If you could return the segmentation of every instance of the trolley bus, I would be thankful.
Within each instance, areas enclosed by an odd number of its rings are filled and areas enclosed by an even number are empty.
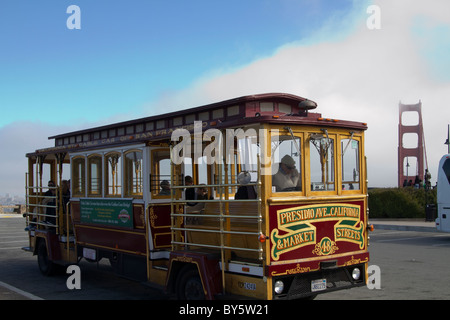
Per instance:
[[[83,258],[89,261],[109,260],[115,272],[121,276],[158,285],[181,299],[212,299],[237,296],[266,300],[308,298],[322,293],[366,285],[369,258],[366,165],[364,150],[364,135],[367,123],[326,118],[313,110],[318,106],[315,102],[295,95],[280,93],[268,93],[241,97],[175,112],[128,121],[52,136],[55,146],[28,153],[28,171],[26,175],[28,247],[24,248],[36,255],[40,272],[50,276],[58,267],[76,264]]]

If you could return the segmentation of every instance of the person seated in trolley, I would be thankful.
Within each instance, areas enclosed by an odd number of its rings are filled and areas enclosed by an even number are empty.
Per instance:
[[[158,195],[170,195],[170,182],[167,180],[162,180],[160,184],[161,189]]]
[[[202,187],[206,184],[200,184],[200,187],[194,188],[186,188],[185,193],[185,199],[188,200],[209,200],[213,198],[211,197],[208,198],[208,191],[206,187]],[[191,176],[186,176],[185,178],[185,182],[186,186],[190,186],[193,185],[193,180]],[[198,204],[193,202],[192,202],[188,202],[187,205],[192,206],[194,206]]]
[[[212,196],[208,197],[208,191],[206,187],[203,186],[206,184],[200,184],[200,187],[196,188],[195,196],[195,200],[209,200],[213,199]]]
[[[208,191],[204,184],[200,184],[200,186],[194,189],[195,188],[187,188],[185,196],[187,200],[211,200],[213,199],[212,195],[208,197]],[[205,202],[187,202],[186,213],[197,214],[201,213],[205,205]],[[186,224],[199,224],[199,221],[197,217],[186,217]],[[185,180],[186,185],[193,185],[191,177],[187,176]],[[189,189],[193,191],[188,193],[188,192]]]
[[[54,182],[50,180],[48,183],[48,189],[44,194],[44,199],[42,200],[42,204],[45,208],[45,212],[46,216],[43,222],[46,223],[53,225],[56,225],[56,190],[55,188],[56,186]]]
[[[272,184],[276,189],[277,192],[284,191],[288,191],[301,190],[301,178],[296,166],[294,159],[290,155],[285,155],[281,160],[278,170],[272,177]]]
[[[185,199],[188,200],[195,200],[195,188],[186,188],[185,191]],[[191,176],[187,175],[185,178],[185,185],[188,186],[192,186],[193,184],[193,179]],[[193,206],[197,203],[188,202],[187,205],[192,206]]]

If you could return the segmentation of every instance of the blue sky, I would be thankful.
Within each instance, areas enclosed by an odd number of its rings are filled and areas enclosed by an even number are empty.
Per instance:
[[[239,68],[255,59],[272,54],[277,48],[287,43],[304,39],[313,31],[321,27],[323,22],[335,16],[343,16],[351,9],[352,1],[240,0],[221,1],[183,0],[85,1],[81,0],[61,1],[49,1],[5,0],[0,5],[0,58],[2,71],[0,75],[0,106],[9,110],[1,117],[0,126],[18,120],[40,120],[54,124],[68,123],[74,120],[96,121],[126,110],[132,115],[142,112],[141,108],[164,92],[184,88],[199,77],[215,70]],[[65,25],[70,15],[65,12],[70,4],[77,4],[81,10],[81,30],[69,30]]]
[[[438,160],[446,150],[447,125],[450,121],[450,109],[446,105],[450,95],[450,0],[421,1],[399,0],[221,0],[1,0],[0,8],[0,150],[9,155],[0,160],[0,193],[20,194],[24,191],[25,153],[54,144],[46,137],[66,132],[195,106],[249,94],[268,92],[288,92],[318,101],[318,111],[329,117],[369,122],[365,149],[369,160],[369,186],[396,186],[398,103],[416,103],[422,101],[428,162],[434,179]],[[77,5],[81,10],[81,30],[69,30],[65,24],[71,14],[65,12],[70,5]],[[379,29],[371,30],[366,26],[369,5],[377,5],[381,12]]]

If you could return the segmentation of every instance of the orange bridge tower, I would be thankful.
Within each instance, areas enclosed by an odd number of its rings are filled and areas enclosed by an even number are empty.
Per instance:
[[[416,104],[405,104],[399,103],[399,127],[398,131],[399,135],[398,156],[398,186],[401,187],[406,183],[407,185],[411,180],[413,185],[417,176],[422,182],[424,178],[424,146],[422,116],[421,112],[422,106],[421,100]],[[413,113],[416,112],[418,117],[413,118],[413,120],[417,119],[413,124],[409,123],[405,124],[405,113]]]

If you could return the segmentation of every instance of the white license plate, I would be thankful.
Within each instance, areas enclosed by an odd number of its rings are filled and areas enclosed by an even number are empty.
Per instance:
[[[326,283],[326,279],[319,279],[317,280],[312,280],[311,283],[311,292],[315,292],[325,290],[327,287]]]

